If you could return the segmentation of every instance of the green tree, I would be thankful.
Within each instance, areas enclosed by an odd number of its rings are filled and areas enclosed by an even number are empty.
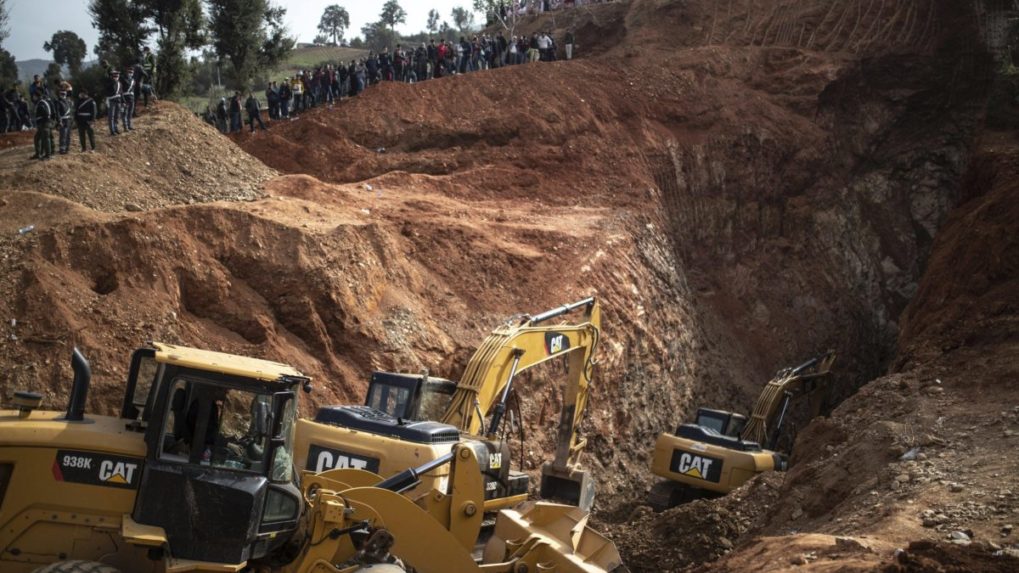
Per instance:
[[[513,35],[522,11],[521,4],[521,0],[509,0],[508,2],[504,0],[473,0],[473,7],[476,12],[480,12],[486,14],[489,20],[493,20],[497,21],[508,31],[510,35]]]
[[[294,45],[294,40],[288,37],[283,22],[286,10],[269,4],[268,0],[207,0],[209,11],[210,32],[214,49],[219,57],[230,62],[230,71],[227,75],[230,88],[243,89],[248,87],[258,68],[274,66],[287,56]]]
[[[427,29],[429,33],[434,35],[438,30],[438,25],[440,16],[438,10],[434,9],[429,10],[426,29]]]
[[[9,10],[6,4],[6,0],[0,0],[0,45],[9,37],[10,30],[9,29]]]
[[[473,26],[474,20],[474,14],[463,7],[454,7],[452,10],[451,15],[453,22],[456,27],[461,34],[469,30]]]
[[[387,0],[383,6],[380,18],[380,23],[387,25],[395,37],[395,25],[405,23],[407,14],[405,10],[399,5],[398,0]]]
[[[123,66],[132,63],[137,59],[142,46],[154,31],[150,24],[150,9],[145,3],[137,0],[89,0],[88,11],[92,19],[93,27],[99,31],[99,40],[94,51],[101,59],[109,59],[112,66]]]
[[[18,80],[19,73],[14,56],[5,49],[0,48],[0,89],[5,91],[14,83]]]
[[[71,31],[59,31],[54,33],[50,41],[43,43],[44,51],[52,52],[54,61],[60,65],[66,65],[72,77],[76,76],[80,73],[83,60],[87,54],[87,45],[77,34]]]
[[[440,38],[446,39],[448,41],[452,41],[456,40],[456,35],[453,29],[447,21],[443,21],[439,28],[439,34]]]
[[[146,6],[158,33],[156,67],[156,91],[165,97],[179,93],[182,88],[188,84],[189,64],[186,55],[188,50],[197,50],[206,44],[206,21],[200,0],[142,0]]]
[[[53,86],[63,79],[62,66],[55,62],[50,62],[47,67],[46,71],[44,73],[44,84],[48,86]]]
[[[345,31],[350,25],[349,15],[346,9],[338,5],[334,5],[326,6],[317,29],[322,33],[333,38],[333,44],[338,45],[342,39]]]
[[[392,48],[397,40],[396,34],[389,28],[385,22],[380,21],[367,24],[362,27],[361,31],[364,38],[364,47],[374,51],[379,52],[386,48]]]

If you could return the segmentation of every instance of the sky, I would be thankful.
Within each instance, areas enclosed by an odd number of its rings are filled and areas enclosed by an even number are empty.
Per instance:
[[[93,48],[98,38],[98,33],[92,26],[87,10],[88,0],[6,0],[10,10],[10,36],[3,46],[14,55],[16,60],[41,59],[50,59],[50,53],[43,50],[42,46],[57,30],[71,30],[83,38],[89,49],[89,58],[94,57]],[[384,0],[272,0],[277,4],[287,8],[286,20],[289,32],[301,42],[311,42],[317,33],[317,25],[325,7],[331,4],[338,4],[346,8],[350,16],[351,26],[346,35],[347,39],[359,34],[363,25],[378,20]],[[452,26],[451,10],[458,5],[470,9],[471,0],[400,0],[407,13],[407,23],[397,27],[397,31],[404,34],[413,34],[424,30],[429,10],[433,8],[440,12],[440,22],[446,19]],[[484,18],[476,13],[474,21],[479,22]]]

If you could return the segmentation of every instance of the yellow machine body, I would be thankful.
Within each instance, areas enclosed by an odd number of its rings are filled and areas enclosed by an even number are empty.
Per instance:
[[[15,411],[0,411],[0,469],[0,514],[0,570],[13,573],[28,572],[63,555],[94,561],[110,553],[116,557],[106,561],[126,571],[153,571],[152,563],[145,559],[145,552],[118,540],[123,516],[132,512],[137,490],[119,487],[122,482],[135,482],[147,449],[141,435],[125,430],[122,420],[106,417],[90,417],[88,424],[73,426],[61,419],[63,412],[35,411],[24,419]],[[61,465],[94,471],[96,485],[69,481],[61,474]],[[82,456],[80,452],[103,453],[109,462],[91,469],[97,458]]]
[[[355,468],[275,475],[276,460],[293,467],[296,402],[293,391],[309,380],[285,365],[159,344],[134,353],[121,417],[82,415],[90,374],[86,360],[75,350],[75,380],[68,412],[39,411],[37,398],[21,393],[14,410],[0,410],[0,572],[29,573],[47,565],[55,573],[79,571],[78,561],[93,562],[86,570],[107,573],[217,573],[251,571],[270,573],[351,573],[363,570],[400,571],[402,563],[420,572],[491,572],[544,571],[566,573],[624,571],[615,545],[586,526],[587,513],[569,505],[532,504],[501,512],[480,561],[472,557],[486,511],[485,488],[478,456],[470,444],[447,445],[443,455],[428,447],[408,448],[405,461],[418,468],[385,480],[377,473]],[[178,385],[193,378],[208,389],[194,391],[198,405],[205,391],[249,389],[256,399],[251,402],[250,422],[269,423],[264,459],[274,463],[266,467],[219,460],[218,445],[173,460],[171,473],[183,477],[176,487],[151,487],[167,460],[162,455],[177,437],[174,420],[159,416],[176,410]],[[244,505],[215,506],[218,496],[235,500],[237,483],[264,488],[267,479],[270,487],[295,494],[295,512],[284,527],[268,528],[272,495],[250,515]],[[243,543],[259,551],[243,559],[222,559],[222,545],[236,537],[237,527],[258,533]],[[173,530],[146,521],[146,510],[183,515],[184,527]],[[230,398],[216,394],[217,431],[233,423]],[[263,421],[256,407],[262,397],[272,398],[272,410]],[[200,421],[211,406],[201,405],[198,427],[205,431],[214,425]],[[436,486],[425,491],[419,476]],[[209,498],[208,488],[218,484],[221,489]],[[218,471],[225,479],[208,481]],[[418,496],[403,495],[417,486]]]
[[[405,441],[400,439],[317,422],[305,419],[297,420],[295,435],[295,465],[299,468],[305,468],[313,473],[320,473],[335,469],[361,469],[389,477],[409,468],[418,466],[437,459],[450,452],[452,444],[424,444]],[[412,497],[436,489],[444,492],[448,484],[449,466],[443,466],[420,476],[421,482],[417,487],[405,493]]]
[[[702,408],[698,409],[696,423],[680,424],[674,432],[661,433],[656,440],[651,465],[652,473],[666,479],[652,488],[650,504],[657,509],[664,509],[708,492],[714,494],[725,494],[739,487],[759,473],[786,469],[786,456],[775,449],[791,401],[805,396],[810,401],[810,417],[816,416],[821,409],[823,394],[818,383],[827,376],[836,357],[834,352],[828,352],[797,367],[780,370],[764,387],[749,418],[732,412]]]
[[[459,383],[443,381],[456,388],[448,394],[416,395],[424,391],[417,387],[394,389],[391,394],[400,393],[398,399],[379,398],[375,380],[409,376],[376,372],[364,406],[334,406],[321,409],[314,420],[299,422],[297,426],[297,464],[299,468],[315,471],[347,467],[367,469],[388,477],[408,467],[428,461],[448,452],[453,442],[408,441],[395,436],[397,428],[409,421],[431,421],[445,425],[460,433],[460,440],[491,443],[499,439],[499,425],[514,377],[521,372],[556,359],[564,360],[568,377],[563,386],[564,404],[558,426],[556,449],[552,460],[542,467],[542,497],[575,504],[590,510],[594,495],[594,482],[580,466],[580,458],[587,441],[579,437],[579,427],[585,413],[594,366],[594,356],[600,336],[600,307],[593,297],[540,314],[502,325],[488,335],[472,356]],[[388,413],[389,428],[378,423],[373,431],[354,426],[352,422],[326,423],[323,418],[332,411],[367,425],[359,416],[364,415],[377,419]],[[526,487],[489,495],[487,509],[508,507],[526,498]],[[495,472],[509,465],[509,450],[497,449],[483,459],[484,471]],[[421,485],[411,495],[434,488],[441,489],[446,478],[441,471],[423,476]],[[551,320],[583,308],[583,315],[578,321],[554,324]],[[500,479],[490,479],[486,487],[499,486]],[[428,376],[418,376],[420,386]]]
[[[777,469],[776,453],[767,450],[753,451],[741,451],[696,441],[666,433],[659,435],[656,441],[651,468],[655,475],[701,489],[723,494],[737,488],[758,473]]]

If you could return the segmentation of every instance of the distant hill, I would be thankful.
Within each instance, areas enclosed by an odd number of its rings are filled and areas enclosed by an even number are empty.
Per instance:
[[[16,61],[19,73],[19,79],[23,82],[31,82],[33,75],[40,75],[44,74],[48,66],[53,60],[35,59],[21,61],[21,60]]]
[[[25,83],[30,82],[33,76],[37,74],[40,75],[44,74],[52,60],[33,59],[22,61],[16,61],[19,72],[19,79]],[[83,70],[99,63],[98,60],[89,60],[82,63]]]

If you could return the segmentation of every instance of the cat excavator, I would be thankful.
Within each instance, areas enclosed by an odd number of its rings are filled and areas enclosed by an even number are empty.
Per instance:
[[[758,474],[769,471],[784,471],[788,464],[786,455],[776,449],[793,401],[806,397],[809,402],[809,417],[816,417],[820,412],[823,398],[822,383],[826,378],[836,357],[832,350],[796,366],[780,370],[765,386],[757,400],[750,418],[734,412],[705,408],[698,408],[695,422],[680,424],[674,433],[662,433],[657,437],[651,464],[652,473],[666,479],[652,486],[649,502],[654,510],[660,511],[699,497],[727,494]]]
[[[67,411],[41,411],[41,394],[16,391],[9,409],[0,409],[0,571],[7,573],[329,573],[460,572],[517,573],[527,571],[578,573],[625,571],[613,543],[587,526],[587,513],[574,506],[530,502],[497,513],[493,533],[478,556],[474,553],[485,503],[484,481],[475,448],[465,443],[454,443],[442,456],[396,473],[388,479],[362,468],[335,469],[319,473],[294,471],[293,450],[298,391],[310,391],[310,379],[285,364],[154,342],[133,354],[119,416],[85,414],[92,369],[77,348],[72,355],[73,379]],[[447,486],[412,500],[402,493],[417,487],[421,476],[444,467]]]
[[[510,449],[501,435],[515,378],[523,371],[559,358],[565,362],[567,374],[553,460],[542,466],[540,497],[576,505],[586,511],[592,507],[595,487],[592,478],[580,466],[580,457],[586,442],[577,435],[586,407],[600,333],[600,311],[597,301],[591,297],[532,316],[526,315],[501,325],[488,335],[472,356],[459,383],[425,374],[373,373],[364,404],[320,407],[313,420],[298,420],[296,430],[297,466],[318,472],[334,468],[365,469],[388,477],[405,468],[439,459],[456,444],[467,444],[479,459],[485,485],[485,513],[512,506],[528,499],[528,474],[510,469]],[[447,469],[441,466],[421,476],[420,486],[407,495],[424,495],[432,489],[443,489],[449,478]],[[574,322],[552,322],[571,313],[582,313]]]

